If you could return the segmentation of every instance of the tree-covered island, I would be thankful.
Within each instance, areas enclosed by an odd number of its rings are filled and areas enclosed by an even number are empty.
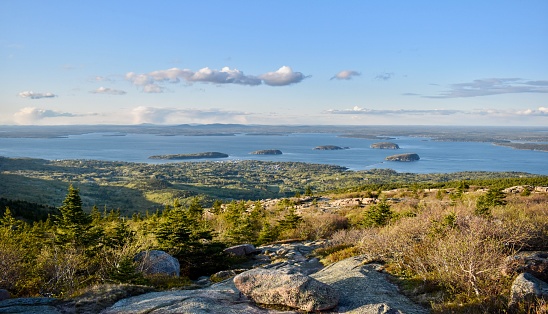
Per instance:
[[[266,150],[259,150],[251,152],[250,154],[255,155],[279,155],[283,154],[281,150],[273,149],[268,149]]]
[[[399,149],[400,147],[396,143],[390,142],[378,142],[370,145],[371,148],[378,149]]]
[[[229,155],[224,153],[216,152],[203,152],[199,153],[179,154],[158,155],[154,155],[149,157],[149,159],[153,159],[174,160],[180,160],[195,159],[218,158],[225,158],[229,157]]]

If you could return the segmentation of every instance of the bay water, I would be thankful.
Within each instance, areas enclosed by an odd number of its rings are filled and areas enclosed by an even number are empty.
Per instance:
[[[512,171],[548,175],[548,152],[515,149],[481,142],[443,142],[421,137],[395,137],[390,141],[399,145],[401,149],[395,150],[371,149],[370,145],[380,140],[341,137],[337,134],[329,133],[295,133],[284,135],[257,135],[239,134],[231,136],[190,136],[186,135],[164,136],[144,134],[89,133],[59,138],[0,138],[0,156],[9,157],[25,157],[52,160],[79,159],[152,163],[179,162],[181,161],[148,159],[153,155],[179,154],[209,152],[218,152],[229,154],[229,158],[215,159],[197,159],[192,161],[218,160],[244,160],[289,161],[338,165],[353,170],[363,170],[377,168],[388,168],[399,172],[422,173],[445,173],[465,171]],[[402,153],[417,153],[421,160],[413,162],[394,162],[384,161],[387,156]],[[254,155],[250,152],[267,149],[282,150],[283,155]],[[313,150],[316,146],[332,145],[349,148],[341,150]]]

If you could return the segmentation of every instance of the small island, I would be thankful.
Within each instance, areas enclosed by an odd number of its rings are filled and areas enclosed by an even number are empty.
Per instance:
[[[370,145],[371,148],[378,149],[397,149],[401,148],[395,143],[391,142],[378,142]]]
[[[420,158],[418,154],[414,153],[407,153],[405,154],[399,154],[386,157],[385,159],[389,161],[399,161],[403,162],[418,161]]]
[[[282,153],[282,151],[274,149],[268,149],[266,150],[258,150],[250,153],[250,154],[257,155],[281,155]]]
[[[226,158],[230,156],[228,155],[223,153],[217,152],[203,152],[201,153],[179,154],[162,155],[158,155],[150,156],[149,159],[154,159],[175,160],[198,159],[211,158]]]
[[[325,145],[321,146],[318,146],[312,149],[317,150],[340,150],[349,149],[349,147],[341,147],[333,145]]]

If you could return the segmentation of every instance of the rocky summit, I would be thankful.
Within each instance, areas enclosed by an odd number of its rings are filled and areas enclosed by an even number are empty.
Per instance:
[[[239,313],[262,314],[300,313],[310,311],[333,314],[338,313],[366,314],[371,313],[427,313],[428,311],[410,300],[399,292],[397,287],[389,281],[379,264],[367,264],[365,257],[352,257],[323,268],[317,259],[308,255],[321,242],[295,242],[275,244],[256,248],[261,252],[253,257],[253,269],[243,271],[235,277],[236,272],[231,272],[228,279],[212,284],[194,285],[193,289],[150,292],[144,290],[138,295],[133,291],[126,293],[119,291],[106,302],[103,296],[97,296],[97,303],[87,296],[83,303],[79,298],[68,300],[46,299],[37,302],[8,300],[0,301],[0,313],[42,313],[88,313],[119,314],[148,313],[152,314],[171,313]]]

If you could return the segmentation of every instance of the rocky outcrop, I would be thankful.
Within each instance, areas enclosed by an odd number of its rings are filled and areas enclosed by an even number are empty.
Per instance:
[[[271,313],[280,313],[282,312],[268,310],[257,307],[252,301],[248,299],[236,289],[232,280],[228,280],[203,289],[191,290],[180,290],[149,293],[120,300],[110,307],[99,313],[104,314],[131,314],[148,313],[152,314],[171,313],[225,313],[229,314],[244,313],[256,314]]]
[[[246,256],[260,253],[261,251],[256,249],[252,244],[242,244],[240,245],[234,246],[224,249],[223,252],[229,254],[237,256]]]
[[[388,280],[387,275],[382,270],[381,265],[373,263],[363,265],[366,259],[365,255],[346,259],[326,267],[318,272],[309,276],[329,285],[339,292],[340,297],[338,306],[331,313],[375,314],[380,313],[405,313],[410,314],[429,313],[426,309],[416,304],[399,292],[398,288]]]
[[[282,153],[282,151],[281,150],[273,149],[270,149],[266,150],[258,150],[250,153],[250,154],[255,155],[281,155]]]
[[[530,192],[534,190],[534,187],[532,186],[527,185],[523,185],[521,186],[515,186],[504,189],[504,190],[501,191],[508,194],[515,194],[522,193],[526,190],[528,190]]]
[[[378,149],[397,149],[401,148],[395,143],[391,142],[378,142],[370,145],[371,148]]]
[[[396,161],[403,162],[418,161],[420,158],[418,154],[414,153],[407,153],[405,154],[400,154],[389,156],[385,158],[388,161]]]
[[[7,313],[34,314],[38,313],[43,314],[61,314],[62,312],[55,305],[59,304],[59,300],[52,298],[14,298],[16,299],[11,299],[0,301],[0,313]]]
[[[503,274],[509,276],[514,276],[514,275],[527,272],[528,273],[543,281],[548,282],[548,252],[544,251],[523,251],[515,255],[508,257],[502,270]]]
[[[540,299],[548,300],[548,283],[545,282],[526,272],[517,276],[512,285],[511,289],[510,298],[510,302],[509,307],[514,307],[518,304],[524,304],[537,301]]]
[[[324,245],[326,241],[312,241],[308,242],[296,242],[272,244],[260,247],[259,248],[262,252],[261,254],[254,257],[252,261],[253,262],[252,267],[260,266],[266,269],[273,269],[288,274],[293,274],[297,273],[307,275],[314,273],[323,268],[323,267],[318,258],[311,256],[313,250]]]
[[[167,253],[163,251],[157,250],[151,250],[149,251],[145,251],[140,253],[135,256],[134,260],[139,264],[138,268],[143,274],[152,275],[158,274],[179,277],[180,275],[180,264],[178,260]]]
[[[279,271],[268,269],[254,269],[240,274],[234,277],[234,282],[238,290],[258,304],[275,305],[281,305],[305,311],[320,311],[334,308],[338,303],[338,292],[330,286],[320,282],[308,276],[297,274],[286,274]]]

